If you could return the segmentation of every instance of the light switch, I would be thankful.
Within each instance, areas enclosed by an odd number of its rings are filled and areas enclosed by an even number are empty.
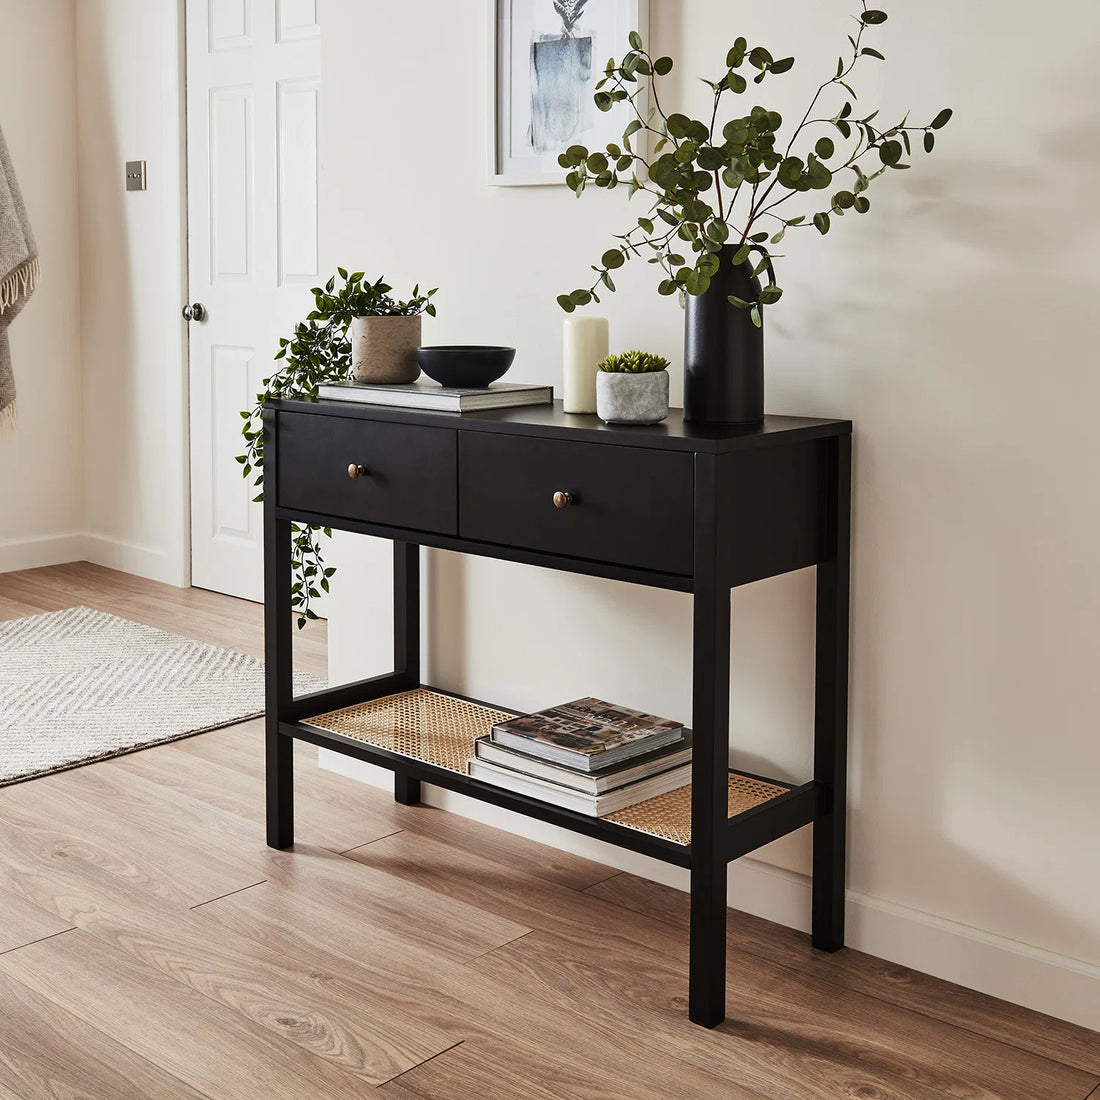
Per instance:
[[[126,191],[142,191],[147,190],[146,163],[143,159],[135,161],[126,161],[125,167]]]

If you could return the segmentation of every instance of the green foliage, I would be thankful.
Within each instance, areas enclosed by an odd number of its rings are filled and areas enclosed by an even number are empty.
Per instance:
[[[324,288],[314,288],[315,307],[314,313],[328,319],[342,319],[349,323],[351,318],[369,316],[409,316],[425,313],[435,317],[435,308],[430,300],[437,290],[421,294],[418,284],[413,290],[412,299],[402,302],[391,297],[392,286],[387,285],[383,276],[373,284],[364,282],[364,272],[347,273],[345,269],[339,267],[338,274],[344,284],[339,290],[335,289],[336,277],[331,278]]]
[[[670,365],[668,360],[656,354],[637,350],[630,350],[619,354],[612,354],[599,361],[597,365],[597,370],[606,372],[629,373],[637,374],[658,372],[663,370],[667,370]]]
[[[665,295],[705,294],[722,261],[723,245],[735,245],[734,264],[748,260],[750,247],[761,255],[755,272],[771,271],[773,251],[789,230],[814,227],[823,236],[847,212],[867,213],[871,204],[864,192],[887,171],[908,169],[916,134],[926,154],[935,148],[935,133],[950,121],[953,111],[945,107],[927,126],[908,125],[908,114],[894,125],[879,129],[878,110],[856,112],[858,97],[850,81],[857,66],[886,59],[880,51],[864,43],[864,34],[887,21],[887,14],[862,0],[856,32],[848,36],[849,53],[837,59],[836,73],[819,86],[801,120],[781,139],[782,115],[759,105],[720,123],[722,100],[794,68],[794,57],[779,57],[739,36],[726,54],[726,71],[704,81],[714,94],[709,120],[664,110],[658,81],[674,69],[671,57],[651,57],[637,32],[630,33],[629,50],[620,61],[610,59],[593,94],[596,106],[605,112],[621,101],[634,109],[621,141],[609,143],[604,151],[573,145],[559,157],[569,187],[580,197],[589,186],[610,189],[625,185],[630,197],[642,191],[652,198],[650,209],[601,256],[592,286],[557,296],[558,305],[568,313],[599,299],[600,289],[616,290],[612,273],[639,256],[659,269],[658,293]],[[763,308],[778,301],[783,292],[772,277],[755,301],[729,300],[734,307],[749,310],[754,324],[761,325]],[[821,191],[828,200],[826,208],[790,216],[782,207],[788,200]],[[640,102],[648,91],[651,107],[643,113]]]
[[[251,409],[242,411],[245,453],[236,457],[245,478],[253,478],[259,492],[253,501],[262,501],[264,441],[262,414],[265,402],[278,399],[317,400],[320,385],[347,378],[351,365],[351,350],[347,332],[353,318],[363,316],[412,316],[423,312],[435,317],[436,309],[431,300],[437,290],[421,293],[417,285],[408,301],[395,300],[391,295],[392,288],[381,278],[374,283],[364,283],[364,272],[349,273],[340,267],[337,274],[342,284],[338,289],[335,275],[322,287],[313,287],[314,309],[296,325],[292,337],[280,338],[275,360],[283,362],[270,376],[262,379],[263,388]],[[320,535],[330,536],[332,531],[292,523],[292,609],[297,615],[297,627],[303,628],[307,620],[318,618],[309,604],[328,588],[334,569],[324,567]]]

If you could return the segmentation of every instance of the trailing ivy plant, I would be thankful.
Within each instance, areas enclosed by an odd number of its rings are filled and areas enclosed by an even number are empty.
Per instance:
[[[351,367],[351,346],[347,334],[353,318],[365,316],[410,316],[422,313],[437,315],[432,299],[435,289],[422,293],[418,284],[407,302],[392,298],[392,287],[381,277],[375,283],[364,282],[364,272],[349,273],[338,267],[339,287],[335,275],[322,287],[313,288],[314,309],[296,325],[292,337],[280,339],[274,359],[283,365],[262,381],[263,388],[251,409],[242,411],[245,453],[236,457],[246,479],[252,477],[260,491],[253,501],[262,501],[264,445],[262,417],[264,402],[277,399],[317,400],[320,385],[348,378]],[[300,629],[317,616],[310,603],[329,590],[329,582],[336,569],[324,565],[320,536],[331,536],[331,530],[292,522],[292,572],[291,603]]]
[[[598,299],[600,288],[615,291],[613,272],[638,255],[662,269],[658,290],[661,295],[702,295],[719,269],[722,246],[735,245],[732,263],[741,265],[754,249],[762,254],[754,273],[768,269],[775,247],[789,230],[813,227],[824,236],[838,217],[870,210],[869,188],[883,173],[908,169],[915,144],[929,154],[935,146],[935,133],[949,122],[953,112],[945,107],[926,125],[910,125],[908,114],[895,124],[880,126],[878,109],[863,114],[853,84],[856,67],[886,60],[879,50],[864,43],[866,33],[887,21],[887,13],[862,1],[847,56],[839,57],[835,73],[820,85],[790,136],[779,137],[784,121],[779,113],[759,105],[720,123],[724,98],[742,96],[749,88],[793,69],[794,57],[775,58],[769,50],[738,37],[726,56],[726,71],[705,82],[714,95],[710,117],[699,120],[678,112],[665,113],[658,82],[674,69],[672,57],[652,57],[636,30],[629,35],[630,49],[618,63],[612,57],[595,89],[594,103],[603,112],[626,100],[635,111],[620,143],[609,143],[603,152],[575,144],[559,157],[569,187],[580,197],[589,184],[608,189],[625,184],[631,196],[640,191],[652,196],[652,208],[602,256],[593,285],[556,298],[566,313]],[[730,296],[732,306],[750,311],[753,324],[762,325],[762,308],[778,301],[784,291],[772,280],[752,302]],[[810,192],[824,193],[825,200],[816,212],[791,214],[784,204]],[[643,115],[639,100],[647,89],[652,106]]]

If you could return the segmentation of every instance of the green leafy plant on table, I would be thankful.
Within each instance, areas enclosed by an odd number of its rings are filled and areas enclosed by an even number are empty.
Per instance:
[[[658,293],[703,295],[719,268],[724,244],[735,245],[731,263],[741,266],[754,250],[761,254],[754,275],[769,270],[775,247],[789,230],[813,227],[824,236],[838,217],[870,210],[869,187],[886,172],[907,170],[915,146],[932,153],[936,132],[948,123],[953,112],[945,107],[927,125],[909,125],[908,114],[897,123],[881,127],[878,109],[862,114],[852,82],[856,67],[886,60],[882,52],[864,42],[867,32],[887,21],[887,13],[863,2],[849,41],[850,53],[838,59],[835,74],[820,84],[804,114],[785,141],[778,136],[784,121],[778,112],[759,106],[719,124],[723,100],[794,68],[794,57],[775,58],[767,49],[738,38],[726,54],[726,71],[705,82],[714,95],[709,119],[665,112],[658,84],[675,66],[671,57],[652,57],[636,30],[629,35],[630,49],[619,62],[611,59],[595,89],[595,104],[603,112],[626,100],[635,110],[620,143],[609,143],[603,152],[575,144],[559,157],[569,187],[580,197],[589,184],[610,189],[620,185],[652,197],[652,208],[602,256],[593,285],[556,298],[566,313],[599,298],[600,287],[615,291],[613,272],[640,255],[663,270]],[[752,302],[730,296],[732,306],[750,311],[754,325],[762,325],[762,308],[778,301],[784,292],[772,279]],[[820,210],[789,216],[784,204],[807,193],[826,193]],[[652,105],[644,115],[638,101],[648,89]]]
[[[658,372],[669,368],[670,364],[668,360],[658,355],[638,350],[630,350],[622,353],[612,354],[600,360],[597,364],[597,370],[610,373],[628,373],[637,374]]]
[[[288,338],[281,338],[275,360],[284,364],[262,382],[263,387],[251,409],[242,411],[245,453],[236,457],[246,479],[253,477],[260,491],[253,501],[262,501],[264,443],[262,417],[264,402],[279,399],[317,400],[320,385],[348,378],[351,366],[351,349],[347,334],[353,318],[367,316],[412,316],[423,312],[435,317],[437,311],[431,300],[437,290],[422,292],[417,284],[407,302],[392,298],[392,287],[381,277],[375,283],[364,282],[364,272],[348,273],[343,267],[322,287],[313,288],[314,308]],[[310,604],[328,589],[335,569],[324,565],[320,536],[331,536],[331,530],[292,522],[292,574],[291,601],[299,629],[317,616]]]

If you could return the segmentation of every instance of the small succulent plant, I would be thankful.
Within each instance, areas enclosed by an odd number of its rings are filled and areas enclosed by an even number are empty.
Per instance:
[[[634,374],[653,373],[668,369],[670,365],[668,360],[658,355],[638,350],[630,350],[622,353],[610,355],[599,361],[596,368],[600,371],[612,373],[629,373]]]

